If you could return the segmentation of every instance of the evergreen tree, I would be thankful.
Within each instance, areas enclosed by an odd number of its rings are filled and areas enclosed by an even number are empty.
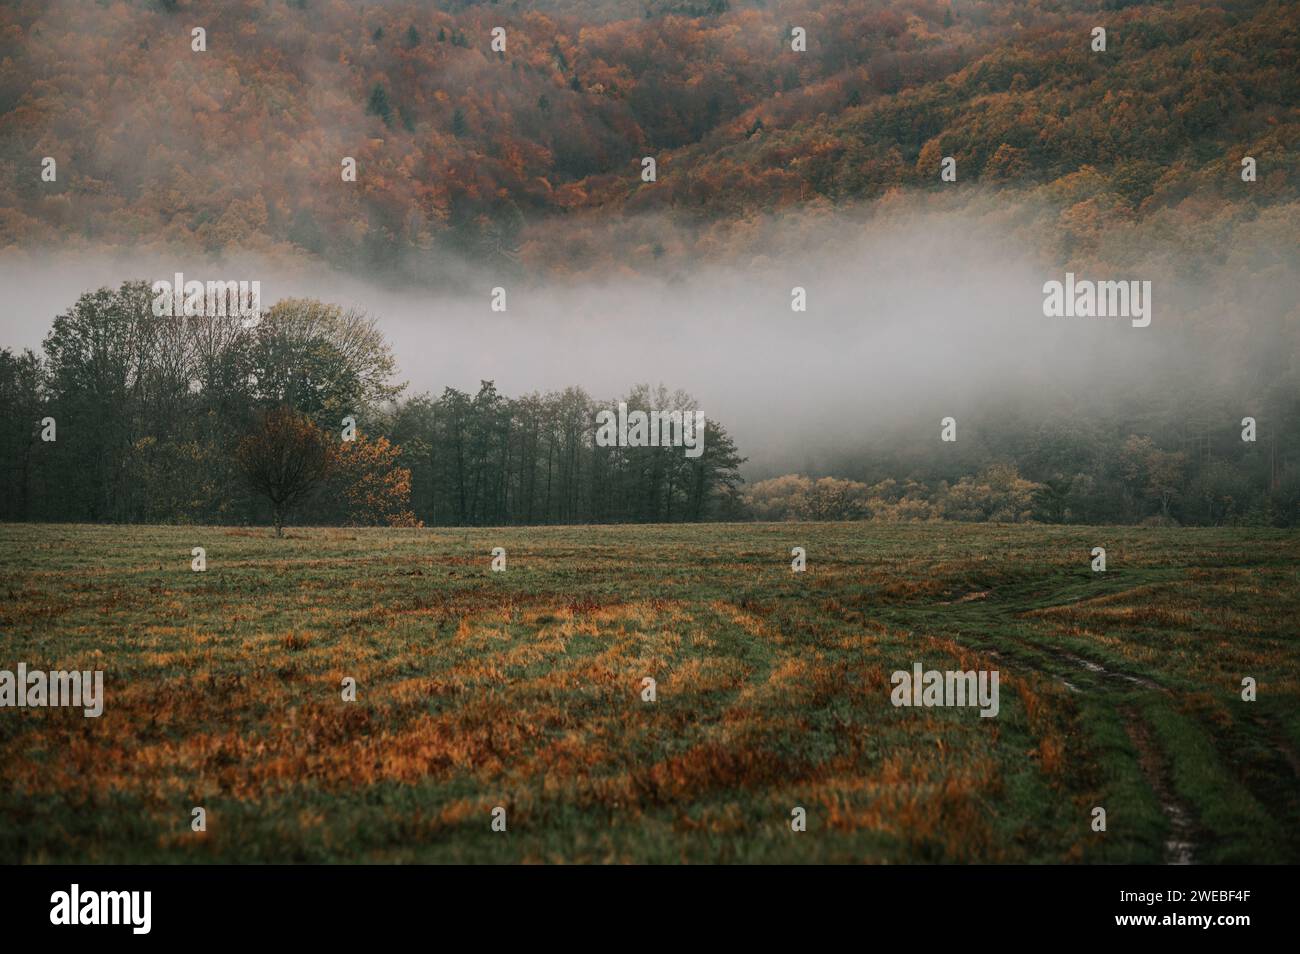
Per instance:
[[[392,109],[387,92],[382,85],[377,83],[372,90],[366,111],[367,115],[376,115],[380,117],[386,126],[392,128]]]

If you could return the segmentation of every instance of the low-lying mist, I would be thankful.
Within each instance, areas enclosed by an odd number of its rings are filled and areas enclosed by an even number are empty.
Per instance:
[[[907,220],[872,224],[828,216],[811,243],[770,221],[768,250],[739,265],[704,264],[653,277],[616,275],[599,281],[523,281],[465,264],[468,291],[390,287],[376,280],[317,269],[231,260],[218,263],[187,255],[142,257],[66,252],[0,258],[0,275],[8,292],[3,345],[38,348],[53,319],[87,290],[132,279],[232,279],[261,281],[263,308],[284,297],[312,297],[364,311],[380,320],[411,393],[454,387],[472,391],[486,378],[508,395],[579,385],[598,398],[613,400],[638,381],[686,389],[709,417],[726,424],[749,463],[744,471],[751,479],[796,470],[815,471],[827,461],[901,429],[922,428],[938,440],[939,418],[1009,401],[1026,409],[1074,401],[1084,414],[1096,398],[1159,380],[1190,364],[1210,368],[1229,362],[1190,335],[1181,315],[1208,290],[1141,269],[1085,277],[1117,280],[1153,279],[1151,325],[1135,328],[1128,318],[1047,318],[1043,311],[1043,282],[1064,279],[1064,267],[1047,265],[1035,250],[953,213],[924,213]],[[490,309],[492,287],[506,289],[506,312]],[[806,289],[807,311],[792,311],[792,288]]]

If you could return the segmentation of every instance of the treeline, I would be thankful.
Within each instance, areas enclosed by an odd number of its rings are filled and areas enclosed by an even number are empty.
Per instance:
[[[576,388],[510,398],[486,380],[474,394],[448,387],[439,395],[404,396],[390,348],[373,319],[310,299],[281,300],[249,328],[237,317],[156,318],[146,283],[87,293],[55,320],[40,353],[0,350],[0,519],[80,522],[467,526],[726,520],[949,520],[1018,522],[1300,525],[1300,401],[1290,336],[1260,338],[1243,374],[1213,381],[1203,368],[1188,366],[1090,399],[1063,392],[1027,410],[1014,401],[965,405],[960,442],[940,444],[931,413],[863,443],[844,442],[802,475],[789,475],[742,486],[740,453],[722,424],[707,418],[698,456],[681,447],[601,446],[598,412],[617,408]],[[639,386],[620,399],[630,410],[696,412],[696,402],[684,392]]]
[[[1217,365],[1227,357],[1223,350],[1197,360],[1186,353],[1172,366],[1147,365],[1145,373],[1125,378],[1123,388],[1066,386],[1041,389],[1029,403],[1019,393],[958,401],[959,440],[942,444],[938,423],[943,412],[931,404],[865,438],[845,442],[805,465],[805,472],[750,481],[742,494],[748,514],[759,520],[995,521],[1088,524],[1235,525],[1300,527],[1300,381],[1294,312],[1286,325],[1267,335],[1240,335],[1230,374]]]
[[[1183,525],[1300,527],[1300,468],[1279,468],[1276,444],[1270,440],[1261,447],[1215,457],[1204,446],[1194,453],[1161,449],[1147,436],[1131,435],[1100,460],[1081,457],[1071,469],[1037,481],[1026,478],[1014,462],[1002,461],[951,481],[932,477],[884,478],[873,483],[834,477],[812,478],[794,474],[758,481],[745,488],[743,498],[747,515],[756,520],[871,520],[887,522],[948,521],[966,522]]]
[[[696,521],[738,515],[739,456],[723,425],[707,420],[702,454],[689,458],[681,447],[601,447],[596,443],[596,410],[606,407],[578,388],[508,399],[488,381],[473,395],[449,388],[440,396],[405,397],[393,379],[394,356],[373,319],[314,300],[279,301],[250,328],[239,317],[154,317],[149,285],[136,282],[84,294],[68,312],[56,318],[40,353],[0,350],[0,396],[7,410],[0,434],[0,520],[237,524],[257,523],[498,525],[528,523],[626,521]],[[623,398],[632,409],[695,409],[689,395],[639,387]]]
[[[404,449],[402,462],[411,469],[417,512],[426,522],[442,525],[483,525],[606,522],[663,522],[737,519],[742,516],[737,490],[742,459],[723,425],[706,418],[702,454],[692,459],[683,448],[598,446],[594,438],[597,411],[613,409],[613,403],[597,403],[580,388],[510,399],[499,394],[491,381],[484,381],[475,396],[448,387],[437,400],[424,395],[402,404],[384,425]],[[630,410],[695,411],[697,405],[687,394],[639,386],[623,399]]]

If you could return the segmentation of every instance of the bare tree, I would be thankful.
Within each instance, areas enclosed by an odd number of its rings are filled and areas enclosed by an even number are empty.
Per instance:
[[[334,456],[329,438],[308,418],[287,407],[277,407],[263,414],[254,433],[242,439],[236,451],[237,461],[252,487],[269,500],[277,538],[283,536],[283,525],[295,506],[310,496],[330,474]]]

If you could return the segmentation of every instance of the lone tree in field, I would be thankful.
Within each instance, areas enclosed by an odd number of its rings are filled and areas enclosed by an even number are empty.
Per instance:
[[[254,432],[240,441],[236,453],[237,462],[253,488],[269,500],[277,537],[282,537],[284,523],[295,506],[310,496],[329,475],[334,455],[328,438],[309,418],[283,406],[266,411]]]

